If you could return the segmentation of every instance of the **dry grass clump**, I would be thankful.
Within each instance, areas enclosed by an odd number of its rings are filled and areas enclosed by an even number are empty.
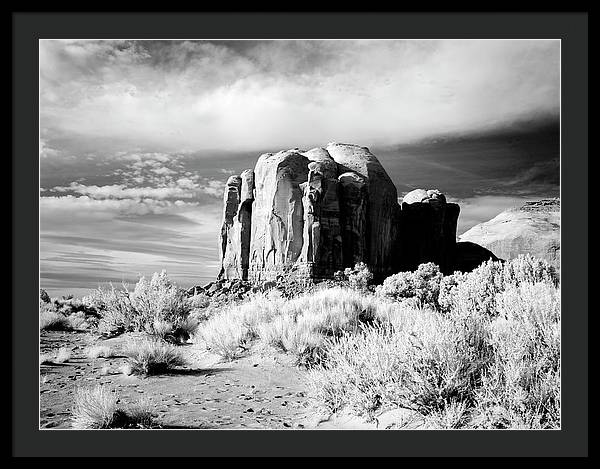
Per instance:
[[[72,427],[79,429],[95,429],[112,428],[118,417],[117,395],[107,390],[104,386],[99,385],[91,388],[81,388],[76,391],[72,413]]]
[[[96,359],[101,357],[104,358],[110,358],[115,356],[115,352],[113,350],[110,346],[102,345],[95,345],[97,346],[92,346],[86,349],[85,354],[90,359]]]
[[[72,426],[77,429],[99,429],[122,428],[150,428],[155,425],[154,418],[149,402],[141,401],[127,408],[118,407],[118,396],[100,384],[90,388],[80,388],[76,391],[72,413]]]
[[[261,338],[264,342],[281,350],[296,355],[299,363],[309,366],[323,359],[324,352],[323,347],[326,338],[339,336],[344,333],[351,332],[356,332],[361,324],[374,323],[382,313],[384,303],[372,296],[351,289],[339,288],[331,288],[296,297],[284,304],[280,315],[272,321],[261,326]]]
[[[196,341],[228,361],[239,357],[247,350],[251,341],[258,338],[263,324],[269,322],[280,313],[281,309],[285,303],[285,299],[275,293],[259,293],[246,302],[238,306],[232,306],[224,309],[203,323],[199,325],[196,337]]]
[[[40,354],[39,359],[40,366],[41,365],[49,365],[53,363],[53,360],[54,356],[46,353],[47,354]]]
[[[135,374],[148,375],[158,374],[167,372],[176,367],[185,365],[185,361],[177,348],[170,344],[155,340],[150,339],[132,343],[125,349],[125,354],[131,367],[131,373]]]
[[[70,297],[56,298],[50,299],[45,291],[41,290],[39,306],[40,318],[40,330],[67,331],[86,329],[97,321],[97,314],[94,308],[87,305],[80,300]]]
[[[54,363],[61,364],[67,362],[71,357],[71,350],[68,349],[64,347],[62,347],[58,350],[57,354],[53,360]]]
[[[52,311],[42,311],[39,316],[39,326],[40,330],[55,331],[69,331],[73,329],[71,324],[67,317],[66,318],[63,314]]]
[[[390,302],[352,289],[340,287],[314,291],[288,300],[273,292],[266,294],[258,294],[242,304],[227,308],[200,325],[197,335],[198,341],[214,352],[229,360],[237,358],[249,349],[252,342],[259,341],[282,351],[296,355],[299,363],[309,365],[322,358],[322,346],[325,338],[339,335],[347,331],[356,331],[359,325],[377,321],[380,316],[384,317]]]

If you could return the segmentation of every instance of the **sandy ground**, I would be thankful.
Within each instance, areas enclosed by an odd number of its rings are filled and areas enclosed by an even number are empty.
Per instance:
[[[63,364],[40,365],[40,428],[71,429],[71,407],[75,390],[80,386],[106,385],[120,396],[120,404],[129,405],[141,400],[149,401],[153,407],[157,422],[161,428],[178,429],[375,429],[419,428],[418,422],[410,412],[400,411],[387,412],[371,422],[346,414],[333,417],[324,415],[312,406],[306,395],[306,371],[295,366],[291,357],[271,351],[255,351],[249,356],[225,363],[194,345],[181,345],[180,349],[187,361],[187,366],[162,375],[146,377],[124,375],[120,369],[127,361],[122,357],[89,359],[84,350],[91,345],[108,345],[118,353],[128,341],[137,339],[135,335],[126,335],[106,340],[89,333],[75,332],[41,332],[41,354],[54,354],[62,347],[71,351],[71,358]]]

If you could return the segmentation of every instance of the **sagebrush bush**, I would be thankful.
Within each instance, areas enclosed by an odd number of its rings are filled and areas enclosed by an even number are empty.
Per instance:
[[[454,285],[444,287],[439,303],[444,310],[454,309],[465,312],[474,311],[493,316],[497,314],[496,296],[510,286],[519,285],[523,283],[536,283],[541,282],[554,286],[558,286],[558,276],[554,267],[546,261],[534,258],[528,254],[506,262],[493,261],[489,260],[485,262],[468,274],[455,274],[448,282]]]
[[[189,333],[192,323],[188,322],[189,313],[195,308],[199,308],[197,300],[191,301],[187,298],[186,293],[171,281],[164,270],[160,273],[154,273],[150,281],[142,276],[137,283],[133,291],[129,291],[125,284],[121,290],[117,289],[111,284],[109,288],[99,288],[91,293],[84,301],[95,308],[101,316],[100,328],[108,332],[142,331],[158,337],[165,338],[170,335],[176,338]]]
[[[362,334],[346,334],[329,342],[327,352],[327,359],[321,367],[314,370],[311,375],[312,387],[318,400],[331,411],[335,412],[346,405],[361,415],[369,415],[380,409],[400,407],[409,408],[425,414],[443,409],[449,402],[473,400],[473,385],[479,378],[488,361],[477,324],[460,324],[432,310],[405,308],[398,311],[389,324],[366,326]]]
[[[133,291],[130,295],[131,302],[133,307],[136,312],[137,327],[141,329],[148,325],[152,325],[157,320],[166,322],[171,324],[174,330],[178,327],[180,323],[186,319],[190,311],[190,306],[185,291],[177,287],[168,277],[165,270],[160,273],[154,273],[152,277],[149,281],[144,277],[140,278]]]
[[[490,328],[490,340],[494,353],[494,365],[483,378],[484,384],[478,391],[479,410],[479,426],[498,428],[508,427],[529,428],[556,428],[560,426],[560,290],[547,282],[527,283],[509,287],[497,297],[498,313]]]
[[[443,277],[438,266],[432,263],[426,263],[418,266],[417,270],[413,272],[401,272],[386,278],[382,284],[376,288],[377,295],[386,296],[398,300],[408,298],[413,298],[422,303],[437,306],[440,289],[440,284]]]
[[[342,271],[335,272],[334,277],[335,280],[342,284],[346,284],[352,288],[362,290],[366,290],[373,279],[373,275],[370,271],[367,265],[363,262],[359,262],[352,268],[348,267]]]
[[[167,372],[186,363],[178,349],[170,344],[157,340],[145,339],[147,340],[137,341],[129,344],[125,350],[124,354],[128,357],[128,361],[131,367],[131,372],[135,374],[146,375],[158,374]]]
[[[138,323],[135,319],[136,313],[130,299],[127,287],[123,284],[123,289],[118,290],[112,284],[107,288],[100,287],[92,291],[88,296],[83,299],[86,303],[96,308],[101,317],[99,324],[99,329],[108,332],[122,332],[135,330]]]

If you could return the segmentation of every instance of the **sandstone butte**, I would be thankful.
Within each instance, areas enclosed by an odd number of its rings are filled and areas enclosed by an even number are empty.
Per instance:
[[[457,204],[448,202],[439,190],[416,189],[409,193],[399,203],[396,187],[376,157],[365,147],[349,144],[329,143],[326,148],[316,148],[306,151],[294,149],[261,155],[254,167],[228,179],[224,195],[223,221],[219,238],[221,265],[219,279],[240,279],[254,281],[274,280],[280,276],[299,279],[316,280],[331,278],[335,272],[362,262],[368,265],[377,281],[397,272],[415,269],[420,263],[435,262],[444,273],[474,268],[486,259],[497,259],[489,250],[474,243],[457,243],[456,232],[460,208]]]
[[[507,259],[514,258],[523,253],[529,253],[533,256],[544,259],[559,268],[560,264],[560,198],[553,198],[527,202],[520,206],[506,210],[487,222],[481,223],[473,227],[460,236],[461,244],[468,242],[476,243],[488,249],[500,258]]]

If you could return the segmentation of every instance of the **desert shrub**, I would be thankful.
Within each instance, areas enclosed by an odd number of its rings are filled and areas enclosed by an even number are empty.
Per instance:
[[[545,283],[552,286],[558,286],[558,275],[554,267],[546,261],[527,255],[505,262],[488,260],[468,274],[456,274],[446,281],[440,301],[443,310],[453,309],[464,312],[475,311],[494,317],[498,312],[496,300],[497,295],[509,287],[526,283]]]
[[[148,333],[162,339],[166,339],[170,335],[172,334],[173,330],[173,324],[167,321],[156,318],[153,322],[147,329]]]
[[[505,285],[517,285],[523,283],[536,283],[541,282],[551,284],[555,286],[559,285],[559,275],[555,267],[544,259],[536,258],[528,254],[518,257],[502,264],[503,268],[502,274]]]
[[[82,300],[95,308],[100,313],[99,330],[110,333],[115,333],[135,330],[137,323],[136,318],[136,313],[131,301],[127,287],[123,284],[123,289],[118,290],[112,284],[107,288],[99,287]]]
[[[502,278],[503,287],[494,293],[493,314],[488,307],[448,308],[441,314],[435,307],[416,308],[407,303],[397,303],[393,307],[381,305],[376,324],[363,326],[360,333],[346,333],[325,340],[322,345],[326,358],[309,372],[311,395],[323,407],[333,413],[345,407],[360,415],[372,416],[378,411],[400,407],[415,410],[423,415],[428,428],[559,428],[560,421],[560,291],[551,277],[514,274],[514,266],[499,274],[502,264],[487,266],[488,279]],[[468,281],[458,274],[447,283],[450,290]],[[473,276],[483,278],[481,271]],[[542,279],[534,284],[529,280]]]
[[[170,323],[175,330],[182,321],[186,319],[190,309],[185,291],[177,287],[168,277],[165,270],[160,273],[154,273],[152,277],[149,281],[144,277],[140,278],[133,291],[130,295],[131,302],[136,314],[135,315],[138,331],[149,325],[153,325],[154,321],[164,321]]]
[[[66,331],[86,329],[95,324],[97,320],[98,315],[95,309],[86,304],[82,301],[71,297],[56,298],[50,299],[45,291],[41,289],[40,296],[40,330],[59,330]]]
[[[69,331],[73,329],[72,325],[66,316],[62,314],[52,311],[41,311],[39,318],[39,326],[40,330],[55,331]]]
[[[77,429],[99,429],[122,428],[150,428],[155,426],[154,416],[151,410],[151,404],[147,401],[140,401],[126,408],[118,406],[118,397],[116,393],[112,392],[101,385],[88,388],[78,388],[75,394],[72,412],[72,426]]]
[[[348,267],[342,271],[335,272],[334,279],[343,285],[346,284],[353,288],[361,290],[366,290],[373,279],[373,275],[366,264],[362,262],[358,262],[353,268]]]
[[[54,299],[50,301],[44,301],[40,300],[40,330],[68,331],[86,329],[95,322],[97,313],[94,309],[88,307],[79,300],[72,299]]]
[[[132,292],[124,285],[122,290],[115,289],[112,283],[108,289],[100,287],[84,299],[86,303],[96,308],[101,315],[100,328],[105,331],[114,333],[130,331],[142,331],[160,337],[165,337],[171,334],[176,334],[181,327],[186,331],[190,329],[190,324],[186,322],[190,312],[194,306],[194,302],[190,302],[184,290],[180,289],[171,281],[164,270],[160,273],[154,273],[150,281],[142,276]]]
[[[489,360],[489,352],[483,344],[485,335],[477,320],[463,318],[463,322],[439,314],[431,309],[419,309],[404,307],[389,317],[391,322],[372,326],[365,326],[361,334],[345,334],[327,342],[327,360],[311,372],[311,387],[317,400],[329,410],[335,412],[347,406],[362,415],[371,415],[379,409],[401,407],[413,409],[425,414],[442,410],[451,402],[473,402],[473,385],[479,380]]]
[[[88,329],[89,325],[87,317],[84,312],[80,311],[79,312],[73,313],[68,316],[67,319],[70,325],[71,329],[76,330]]]
[[[131,372],[135,374],[148,375],[158,374],[166,372],[176,367],[185,365],[185,361],[176,347],[162,341],[145,339],[147,340],[138,341],[131,344],[126,348],[125,353],[131,366]]]
[[[438,310],[442,312],[448,312],[453,308],[455,300],[453,296],[456,292],[455,288],[464,281],[466,274],[460,272],[456,272],[453,274],[444,276],[440,281],[437,305]]]
[[[560,424],[560,290],[545,281],[511,286],[497,296],[498,314],[490,326],[490,340],[494,353],[494,364],[483,377],[484,383],[478,391],[478,426],[486,428],[557,428]]]
[[[378,295],[390,297],[398,300],[408,298],[413,298],[422,303],[437,306],[441,283],[443,276],[439,270],[438,266],[432,263],[426,263],[418,266],[417,270],[413,272],[401,272],[386,278],[382,285],[378,286],[376,290]]]
[[[51,300],[48,294],[45,289],[40,289],[40,301],[44,303],[50,303],[51,301]]]
[[[198,293],[186,299],[191,311],[199,310],[200,309],[204,309],[208,307],[210,303],[210,297],[204,293]]]

